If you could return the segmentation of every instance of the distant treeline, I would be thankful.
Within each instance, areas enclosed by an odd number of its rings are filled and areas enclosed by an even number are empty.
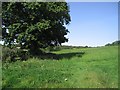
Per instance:
[[[106,44],[105,46],[113,46],[120,45],[120,40],[116,41],[115,42]]]
[[[65,45],[61,46],[62,49],[66,49],[75,48],[88,48],[88,46],[66,46]]]
[[[90,48],[92,47],[84,46],[71,46],[63,45],[61,46],[49,47],[46,48],[46,50],[51,51],[58,51],[63,49],[67,49],[80,48]]]

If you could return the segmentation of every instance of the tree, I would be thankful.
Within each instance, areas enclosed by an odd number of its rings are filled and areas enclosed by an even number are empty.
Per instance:
[[[65,25],[69,24],[71,20],[70,17],[69,12],[69,8],[66,2],[3,2],[2,5],[2,39],[3,39],[5,43],[4,44],[10,47],[11,47],[16,44],[19,44],[21,48],[29,49],[32,52],[34,52],[40,48],[44,48],[49,46],[53,46],[62,45],[60,44],[68,41],[68,39],[64,36],[69,32],[66,28]]]
[[[118,41],[115,41],[111,43],[106,44],[105,46],[113,46],[120,45],[120,40],[116,40]]]

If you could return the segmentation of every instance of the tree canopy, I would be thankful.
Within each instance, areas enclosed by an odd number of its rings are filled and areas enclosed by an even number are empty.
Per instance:
[[[39,48],[44,48],[50,46],[62,45],[60,44],[68,41],[68,39],[64,36],[69,32],[65,26],[65,25],[69,24],[71,20],[70,18],[69,11],[69,7],[67,3],[65,2],[3,2],[2,5],[2,38],[5,43],[4,44],[10,47],[11,47],[16,44],[19,44],[21,48],[29,49],[29,50],[33,51],[38,49]]]

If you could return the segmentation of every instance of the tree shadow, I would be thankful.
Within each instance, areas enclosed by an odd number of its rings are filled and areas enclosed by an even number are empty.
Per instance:
[[[41,55],[38,56],[39,58],[44,59],[50,59],[54,60],[67,59],[71,59],[73,57],[82,57],[84,53],[85,55],[85,52],[71,52],[69,53],[65,53],[59,54],[49,53],[45,53]]]
[[[72,53],[67,53],[59,54],[59,58],[61,59],[66,58],[64,59],[69,59],[73,57],[82,57],[82,55],[86,52],[70,52]]]

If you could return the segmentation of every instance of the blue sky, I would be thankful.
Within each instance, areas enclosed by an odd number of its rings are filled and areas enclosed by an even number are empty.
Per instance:
[[[118,40],[118,3],[116,2],[69,2],[70,10],[71,22],[67,27],[70,32],[66,37],[70,38],[68,42],[63,44],[64,45],[82,46],[102,46],[108,43],[112,43],[114,41]]]

